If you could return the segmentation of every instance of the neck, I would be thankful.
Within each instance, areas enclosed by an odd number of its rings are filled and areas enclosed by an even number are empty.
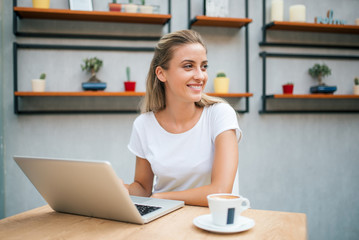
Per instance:
[[[167,102],[165,109],[155,114],[157,120],[162,127],[167,131],[173,133],[182,133],[187,131],[195,126],[199,119],[201,115],[203,109],[198,107],[193,103],[184,103],[174,102],[176,103]]]
[[[171,103],[167,102],[165,111],[168,118],[172,120],[175,123],[180,125],[186,123],[194,119],[198,111],[198,107],[196,107],[194,103]]]

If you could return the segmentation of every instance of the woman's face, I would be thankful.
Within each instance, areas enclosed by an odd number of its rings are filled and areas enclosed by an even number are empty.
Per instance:
[[[173,56],[168,65],[168,69],[166,70],[160,67],[157,67],[156,72],[158,78],[165,83],[166,95],[166,101],[173,101],[190,102],[192,103],[200,101],[202,92],[204,89],[208,79],[207,70],[207,60],[206,49],[200,44],[187,44],[174,48]]]

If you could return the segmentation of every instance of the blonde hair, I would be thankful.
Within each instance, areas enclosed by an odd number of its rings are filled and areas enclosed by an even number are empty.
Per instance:
[[[157,67],[159,66],[166,70],[168,69],[168,65],[173,56],[175,49],[180,46],[187,44],[200,44],[208,51],[201,36],[196,32],[192,30],[182,30],[164,35],[160,40],[156,46],[154,54],[149,70],[147,77],[146,84],[146,94],[142,106],[142,112],[148,112],[150,111],[157,112],[166,108],[166,95],[164,83],[160,81],[157,77],[155,72]],[[214,104],[219,102],[223,102],[225,101],[219,98],[211,97],[203,93],[200,101],[195,103],[195,106],[202,107]]]

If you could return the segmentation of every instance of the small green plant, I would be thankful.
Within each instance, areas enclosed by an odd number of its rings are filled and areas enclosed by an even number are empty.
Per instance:
[[[126,67],[126,71],[127,81],[130,81],[131,77],[130,79],[130,67]]]
[[[145,0],[141,0],[141,4],[144,5],[145,5]]]
[[[85,71],[91,72],[92,75],[96,75],[94,74],[99,71],[103,64],[103,61],[99,59],[96,57],[92,58],[88,58],[83,60],[84,64],[85,65],[81,65],[82,70]]]
[[[217,75],[217,77],[226,77],[226,74],[223,72],[218,72]]]
[[[283,85],[294,85],[294,83],[290,82],[288,82]]]
[[[116,4],[117,2],[117,0],[113,0],[112,3]]]
[[[39,79],[44,80],[46,79],[46,75],[47,74],[43,73],[41,74]]]
[[[133,0],[129,0],[129,3],[132,4],[133,4]]]
[[[319,85],[325,85],[322,81],[323,78],[327,76],[331,75],[331,69],[325,64],[319,65],[321,64],[316,64],[311,68],[309,70],[309,74],[313,77],[318,79],[319,83]]]
[[[354,78],[354,83],[355,85],[359,85],[359,78],[357,77]]]

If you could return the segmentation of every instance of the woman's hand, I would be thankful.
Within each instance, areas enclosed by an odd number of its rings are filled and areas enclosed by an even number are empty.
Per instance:
[[[129,192],[129,187],[130,185],[129,184],[125,184],[122,179],[119,179],[120,183],[122,183],[125,187],[128,192]]]
[[[163,192],[164,193],[155,193],[151,195],[151,198],[164,199],[166,199],[165,195],[167,194]]]
[[[155,193],[151,195],[151,198],[156,198],[160,199],[161,197],[160,198],[161,194],[159,193]]]

